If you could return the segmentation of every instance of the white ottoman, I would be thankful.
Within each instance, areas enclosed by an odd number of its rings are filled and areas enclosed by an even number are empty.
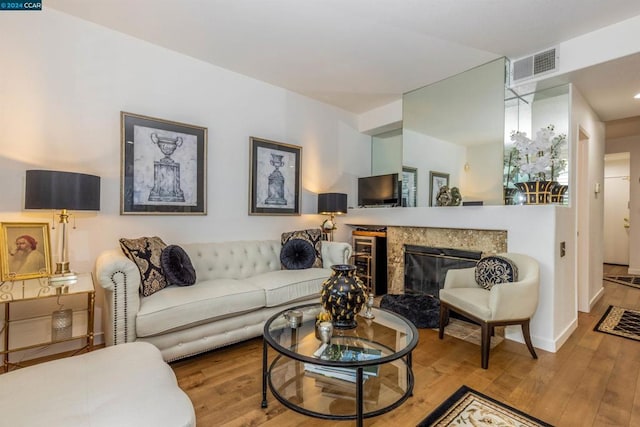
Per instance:
[[[0,375],[0,424],[13,427],[30,426],[101,426],[172,427],[195,426],[195,415],[192,403],[185,393],[178,387],[174,373],[167,363],[163,361],[160,351],[153,345],[142,342],[135,342],[105,348],[92,352],[16,370]]]

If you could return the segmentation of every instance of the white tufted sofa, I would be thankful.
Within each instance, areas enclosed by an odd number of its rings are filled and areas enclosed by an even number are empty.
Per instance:
[[[170,286],[147,297],[142,297],[139,292],[141,278],[137,266],[118,249],[103,252],[96,261],[96,278],[105,291],[103,315],[106,345],[113,345],[136,341],[146,341],[155,345],[162,353],[164,360],[172,361],[261,335],[265,321],[276,312],[293,305],[318,301],[321,283],[331,275],[330,265],[348,263],[352,250],[348,243],[336,242],[322,242],[323,268],[312,268],[301,270],[281,270],[280,259],[281,242],[276,240],[259,241],[239,241],[179,245],[188,253],[196,271],[197,281],[193,286]]]

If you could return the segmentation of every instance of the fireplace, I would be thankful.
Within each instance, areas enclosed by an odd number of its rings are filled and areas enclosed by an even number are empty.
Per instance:
[[[474,267],[482,255],[482,251],[463,250],[457,249],[410,245],[406,244],[404,247],[404,293],[408,294],[412,293],[427,294],[439,297],[439,290],[443,287],[446,274],[449,269],[454,269]]]

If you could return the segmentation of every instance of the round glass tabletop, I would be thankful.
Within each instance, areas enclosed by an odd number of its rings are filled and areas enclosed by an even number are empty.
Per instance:
[[[374,319],[357,316],[357,327],[352,329],[334,329],[330,344],[323,344],[316,334],[316,316],[323,310],[319,303],[290,308],[271,317],[266,323],[264,329],[264,341],[279,353],[265,373],[274,396],[286,406],[305,414],[326,419],[350,419],[370,417],[384,413],[398,406],[407,399],[413,388],[413,379],[410,356],[418,341],[418,332],[414,325],[403,317],[385,310],[373,308]],[[290,310],[302,311],[302,321],[295,328],[283,314]],[[357,370],[362,376],[361,402],[357,402]],[[358,411],[358,404],[362,405]]]

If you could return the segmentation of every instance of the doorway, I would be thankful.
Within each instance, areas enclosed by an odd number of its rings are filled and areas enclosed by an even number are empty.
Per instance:
[[[604,263],[629,266],[629,219],[630,181],[630,153],[605,154],[604,189]]]

